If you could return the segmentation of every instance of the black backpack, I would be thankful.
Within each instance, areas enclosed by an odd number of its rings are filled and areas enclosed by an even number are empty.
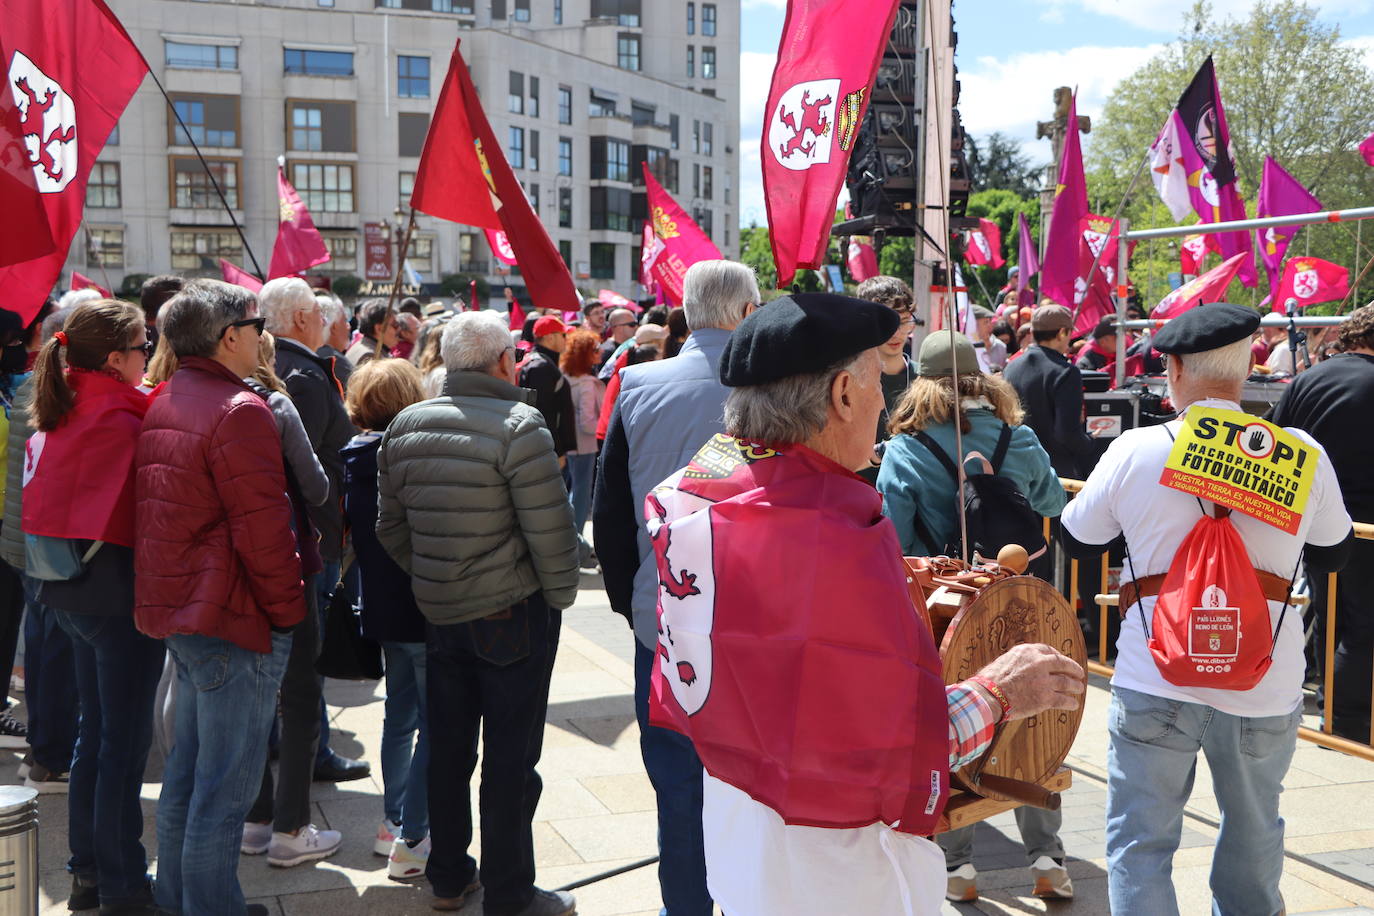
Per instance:
[[[983,473],[965,474],[961,497],[966,518],[970,561],[975,554],[992,561],[1004,545],[1015,544],[1022,546],[1032,561],[1048,549],[1043,533],[1043,521],[1013,480],[998,475],[1010,444],[1012,433],[1010,426],[1004,423],[991,462],[976,451],[965,456],[982,461]],[[916,533],[925,545],[952,557],[963,556],[960,532],[957,526],[949,543],[939,546],[917,513],[913,520]],[[940,462],[955,482],[959,480],[958,470],[948,454],[932,439],[922,431],[914,435]]]

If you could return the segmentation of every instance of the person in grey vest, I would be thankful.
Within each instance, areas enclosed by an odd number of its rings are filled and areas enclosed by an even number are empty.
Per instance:
[[[630,621],[635,637],[635,706],[641,734],[641,752],[658,800],[660,857],[659,878],[665,912],[670,916],[710,916],[713,904],[707,889],[701,821],[702,766],[687,737],[648,724],[648,690],[657,638],[658,579],[650,541],[643,521],[642,504],[648,491],[690,461],[703,442],[723,430],[723,406],[729,390],[718,379],[719,359],[732,330],[759,305],[759,291],[753,270],[737,262],[713,260],[694,263],[684,278],[684,307],[691,334],[676,357],[621,369],[621,387],[601,455],[593,508],[594,541],[611,607]]]

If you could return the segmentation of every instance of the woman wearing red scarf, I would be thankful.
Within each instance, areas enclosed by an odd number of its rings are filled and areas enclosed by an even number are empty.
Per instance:
[[[155,913],[141,838],[143,823],[139,795],[152,735],[152,704],[163,661],[163,644],[136,631],[133,619],[134,453],[148,399],[139,389],[149,349],[143,313],[135,306],[110,299],[81,303],[41,351],[36,364],[31,421],[37,430],[28,443],[24,469],[23,525],[30,558],[80,557],[79,569],[61,570],[55,561],[38,595],[72,639],[80,707],[79,733],[69,778],[69,869],[74,877],[70,909],[100,906],[101,911],[126,916]]]

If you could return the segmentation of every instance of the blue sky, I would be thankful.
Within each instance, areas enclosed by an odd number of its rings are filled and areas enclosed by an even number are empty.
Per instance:
[[[977,137],[999,130],[1018,138],[1035,161],[1049,160],[1049,141],[1034,141],[1035,123],[1052,112],[1052,90],[1059,85],[1078,85],[1080,113],[1096,117],[1114,86],[1176,36],[1178,22],[1193,0],[955,0],[954,13],[959,40],[956,58],[962,90],[960,109],[965,129]],[[741,99],[741,225],[766,223],[757,146],[766,96],[784,18],[785,0],[742,0],[742,85],[758,88]],[[1309,0],[1325,23],[1339,25],[1344,40],[1363,49],[1374,67],[1374,0]],[[1211,0],[1218,15],[1245,16],[1253,5],[1252,0]]]

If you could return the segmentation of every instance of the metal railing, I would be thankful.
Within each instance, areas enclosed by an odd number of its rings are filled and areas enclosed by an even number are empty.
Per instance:
[[[1322,679],[1323,683],[1322,729],[1318,730],[1303,726],[1299,728],[1299,737],[1317,744],[1374,762],[1374,723],[1367,742],[1363,743],[1333,734],[1334,686],[1334,662],[1337,639],[1337,599],[1338,573],[1330,573],[1327,577]],[[1092,601],[1099,607],[1097,660],[1089,659],[1087,666],[1090,673],[1111,677],[1115,667],[1108,662],[1109,615],[1119,607],[1119,593],[1109,593],[1110,554],[1105,551],[1102,555],[1099,589]],[[1077,609],[1079,598],[1079,559],[1070,557],[1068,598],[1071,607]],[[1356,539],[1374,540],[1374,525],[1356,522],[1354,526]],[[1074,494],[1082,490],[1083,481],[1067,478],[1059,478],[1067,493]],[[1045,541],[1050,542],[1051,528],[1049,519],[1044,520]],[[1296,609],[1305,606],[1310,599],[1301,596],[1292,604]],[[1374,702],[1374,683],[1370,698]]]

